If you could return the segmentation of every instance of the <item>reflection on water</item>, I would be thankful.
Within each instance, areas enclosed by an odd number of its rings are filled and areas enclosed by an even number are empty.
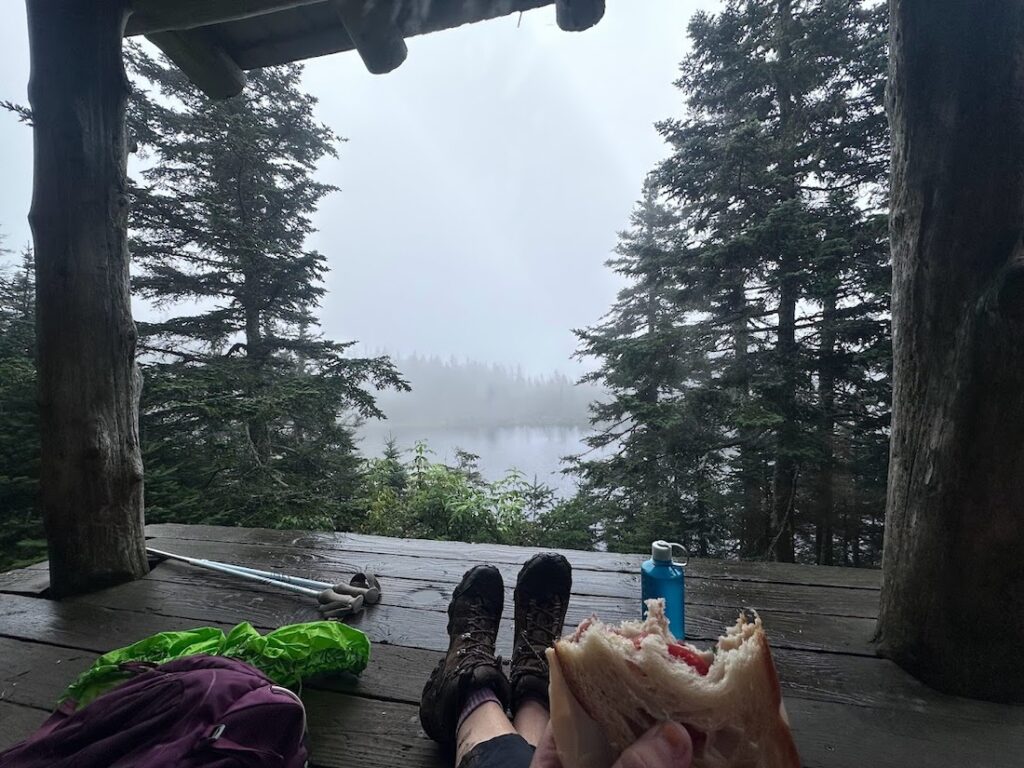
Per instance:
[[[560,472],[564,465],[559,461],[565,456],[579,453],[586,449],[581,442],[588,431],[581,427],[535,427],[531,426],[478,428],[407,427],[379,422],[369,422],[358,430],[362,455],[369,457],[379,456],[388,437],[393,436],[401,449],[411,449],[417,441],[425,441],[433,452],[432,460],[455,464],[455,448],[479,455],[480,471],[486,479],[493,480],[502,477],[508,469],[515,468],[531,479],[546,483],[556,489],[563,496],[571,495],[575,488],[575,479]]]

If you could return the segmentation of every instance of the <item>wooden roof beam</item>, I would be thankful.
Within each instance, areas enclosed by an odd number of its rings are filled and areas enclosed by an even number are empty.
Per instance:
[[[605,0],[556,0],[556,21],[560,29],[567,31],[583,31],[593,26],[603,17],[605,10]]]
[[[223,22],[238,20],[303,6],[322,3],[326,0],[134,0],[125,32],[126,36],[197,28]]]
[[[371,74],[384,74],[394,70],[405,61],[408,51],[407,46],[397,25],[398,14],[400,7],[398,0],[377,0],[371,3],[360,0],[333,0],[332,5],[367,69]]]
[[[224,49],[204,30],[190,30],[157,32],[147,36],[186,76],[210,98],[223,99],[238,95],[247,83],[245,73]]]
[[[549,5],[553,0],[432,0],[402,0],[397,26],[403,39]],[[242,69],[248,69],[310,58],[353,49],[353,41],[342,24],[335,27],[328,26],[316,32],[255,41],[231,50]]]

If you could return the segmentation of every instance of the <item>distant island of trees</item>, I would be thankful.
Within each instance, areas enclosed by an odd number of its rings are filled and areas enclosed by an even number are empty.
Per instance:
[[[521,369],[474,361],[416,355],[391,358],[411,386],[412,392],[385,390],[376,395],[377,405],[387,416],[386,424],[397,429],[433,427],[460,427],[487,428],[511,426],[587,426],[589,422],[588,405],[601,397],[603,390],[595,384],[577,385],[573,379],[560,372],[539,376],[526,375]]]

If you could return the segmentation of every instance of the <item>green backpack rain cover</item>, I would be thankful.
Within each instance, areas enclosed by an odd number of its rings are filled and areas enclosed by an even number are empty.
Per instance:
[[[276,684],[294,689],[305,679],[323,673],[346,673],[357,675],[364,670],[369,660],[370,644],[364,633],[343,623],[331,621],[321,621],[284,626],[262,637],[249,623],[238,624],[226,636],[220,628],[204,627],[185,631],[163,632],[103,655],[66,690],[60,701],[72,699],[80,708],[132,676],[119,666],[126,662],[145,662],[158,664],[196,654],[236,658],[260,670]]]

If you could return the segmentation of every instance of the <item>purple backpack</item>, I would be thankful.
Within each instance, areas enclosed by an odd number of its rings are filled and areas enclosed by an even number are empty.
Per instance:
[[[62,706],[27,740],[0,755],[0,768],[204,768],[301,768],[306,765],[305,710],[299,698],[245,663],[233,659],[198,655],[172,661],[157,667],[130,663],[123,667],[140,673],[77,711]]]

